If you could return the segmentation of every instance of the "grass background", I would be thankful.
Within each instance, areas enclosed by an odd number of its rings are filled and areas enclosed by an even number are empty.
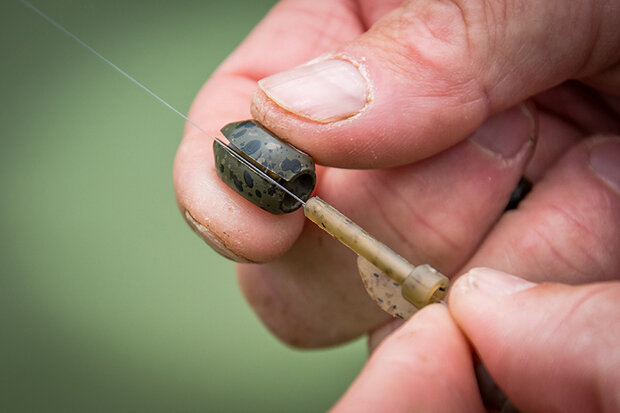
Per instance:
[[[171,180],[172,161],[182,133],[182,120],[17,1],[4,0],[0,9],[0,183],[0,411],[15,412],[132,411],[321,411],[333,404],[358,372],[366,357],[363,340],[335,349],[306,352],[289,349],[270,336],[244,302],[236,286],[233,265],[211,251],[187,228],[176,209]],[[273,1],[253,0],[205,1],[172,1],[40,0],[33,3],[185,113],[204,80],[272,6]]]

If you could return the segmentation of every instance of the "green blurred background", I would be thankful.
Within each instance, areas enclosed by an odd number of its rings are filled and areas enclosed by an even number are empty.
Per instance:
[[[0,12],[0,92],[2,97],[0,151],[0,412],[57,411],[323,411],[333,404],[359,371],[366,357],[363,340],[336,349],[302,352],[285,347],[266,331],[238,293],[232,264],[213,253],[186,226],[176,208],[171,181],[172,161],[183,130],[182,120],[17,1],[3,0]],[[274,1],[169,1],[44,0],[32,2],[185,113],[206,78],[272,6]]]

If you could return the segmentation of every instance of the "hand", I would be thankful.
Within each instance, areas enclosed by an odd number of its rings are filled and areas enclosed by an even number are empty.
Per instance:
[[[565,412],[618,411],[620,407],[620,353],[617,346],[620,341],[620,282],[609,282],[576,287],[559,284],[535,284],[514,276],[478,267],[458,280],[450,295],[449,308],[438,304],[426,307],[380,344],[359,376],[336,406],[334,411],[390,411],[469,412],[484,411],[473,368],[472,347],[512,404],[521,411],[534,412],[560,411]]]
[[[428,263],[450,276],[476,266],[487,266],[518,274],[533,281],[550,280],[578,283],[616,279],[620,269],[620,141],[619,98],[611,95],[620,93],[620,9],[618,1],[431,1],[421,0],[405,2],[288,0],[279,3],[201,89],[189,116],[213,134],[228,122],[254,117],[281,137],[312,155],[319,164],[317,194],[415,264]],[[281,216],[270,215],[241,198],[215,176],[210,139],[189,126],[175,160],[174,181],[179,206],[188,222],[217,251],[240,262],[266,262],[261,265],[238,265],[239,282],[245,295],[262,320],[281,339],[298,346],[323,346],[349,340],[383,325],[389,318],[370,301],[360,283],[353,254],[304,219],[302,212]],[[534,189],[515,212],[502,214],[509,195],[523,174],[534,183]],[[315,64],[277,74],[302,63],[326,52]],[[530,104],[515,106],[532,97],[539,111]],[[255,95],[256,81],[263,78]]]

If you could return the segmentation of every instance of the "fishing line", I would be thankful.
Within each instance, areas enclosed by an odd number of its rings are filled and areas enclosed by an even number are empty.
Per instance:
[[[23,4],[29,8],[49,23],[92,53],[97,57],[161,103],[181,117],[201,132],[219,144],[232,155],[242,163],[267,180],[281,189],[288,195],[305,206],[306,203],[296,195],[241,155],[228,146],[224,141],[209,133],[183,113],[174,107],[150,89],[101,54],[63,26],[58,23],[35,6],[26,0],[18,0]]]
[[[184,119],[198,130],[213,140],[244,165],[304,206],[304,215],[322,229],[330,234],[359,255],[358,266],[366,288],[373,300],[383,309],[394,316],[405,318],[405,314],[401,312],[400,306],[390,302],[390,308],[383,306],[398,292],[411,305],[407,317],[426,305],[444,301],[449,283],[448,278],[427,264],[415,266],[369,234],[347,217],[326,202],[315,196],[306,202],[285,187],[264,171],[258,168],[248,156],[235,150],[232,143],[228,146],[220,139],[208,133],[204,129],[151,90],[109,60],[68,30],[26,0],[18,0],[22,3],[125,77]]]

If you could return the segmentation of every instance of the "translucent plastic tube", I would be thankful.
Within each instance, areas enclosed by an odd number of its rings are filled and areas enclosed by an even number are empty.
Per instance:
[[[404,298],[418,308],[436,302],[441,302],[445,297],[449,281],[447,277],[428,265],[414,266],[384,244],[377,240],[356,224],[333,207],[318,197],[313,197],[307,201],[304,210],[305,216],[316,224],[383,272],[396,282],[402,286],[402,294]]]

